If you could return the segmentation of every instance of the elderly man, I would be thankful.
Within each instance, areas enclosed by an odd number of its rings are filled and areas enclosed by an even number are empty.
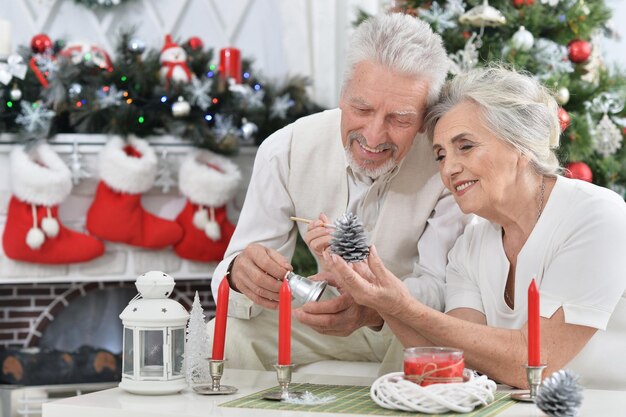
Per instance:
[[[402,279],[413,295],[433,308],[443,310],[445,266],[448,252],[463,229],[463,216],[440,180],[430,142],[420,134],[427,105],[435,101],[447,72],[447,57],[440,38],[424,23],[407,15],[393,14],[371,18],[357,28],[350,43],[339,108],[303,118],[271,135],[259,148],[245,202],[235,231],[223,261],[217,266],[212,282],[213,295],[222,279],[228,279],[231,288],[227,342],[228,365],[235,368],[269,370],[276,361],[278,291],[285,273],[292,268],[289,261],[294,251],[297,233],[301,233],[321,267],[323,249],[327,248],[331,236],[321,223],[351,211],[361,219],[386,266]],[[294,311],[295,320],[292,332],[292,362],[299,365],[326,359],[386,362],[399,367],[399,346],[377,311],[356,304],[350,295],[340,290],[338,296],[324,301],[309,303]],[[308,226],[291,222],[289,216],[319,220]]]

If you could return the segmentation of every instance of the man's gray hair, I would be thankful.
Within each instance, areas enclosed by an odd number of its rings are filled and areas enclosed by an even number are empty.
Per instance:
[[[480,107],[481,117],[487,128],[499,138],[530,158],[531,164],[538,174],[553,176],[562,171],[554,151],[559,145],[560,127],[558,116],[558,105],[551,92],[528,74],[523,74],[506,68],[498,63],[487,68],[480,68],[458,75],[444,85],[438,102],[429,108],[425,120],[425,130],[432,141],[436,123],[449,111],[458,104],[465,101],[474,102]]]
[[[351,38],[346,57],[346,69],[344,73],[343,84],[344,90],[350,81],[356,66],[359,62],[370,61],[379,64],[394,72],[402,73],[429,80],[429,89],[428,104],[436,101],[448,71],[449,61],[440,36],[434,33],[428,24],[414,17],[398,13],[376,15],[368,19],[358,26]]]

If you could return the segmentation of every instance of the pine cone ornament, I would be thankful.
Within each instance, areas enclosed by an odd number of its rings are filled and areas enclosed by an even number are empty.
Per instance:
[[[358,217],[349,212],[344,214],[343,216],[335,221],[336,230],[331,234],[333,238],[330,242],[331,252],[342,257],[347,262],[355,263],[364,259],[369,255],[369,247],[367,235],[361,222]]]
[[[537,407],[551,417],[573,417],[577,416],[582,402],[582,388],[578,382],[578,375],[569,370],[559,370],[544,380],[537,395],[536,402]]]

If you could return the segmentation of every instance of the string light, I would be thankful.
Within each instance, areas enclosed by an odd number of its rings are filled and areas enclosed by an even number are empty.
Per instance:
[[[206,114],[204,117],[206,121],[211,121],[213,118],[214,117],[209,114]]]
[[[261,85],[259,84],[255,84],[254,87],[255,90],[257,91],[261,89]]]
[[[85,61],[87,61],[91,60],[91,54],[89,53],[85,53],[84,56]]]
[[[217,68],[216,67],[214,64],[211,64],[209,67],[210,70],[213,71]]]
[[[82,103],[81,101],[77,101],[75,104],[77,108],[78,106],[78,108],[82,107]]]
[[[207,73],[207,77],[209,78],[212,78],[214,75],[214,71],[210,71]]]
[[[122,76],[121,79],[122,82],[124,82],[128,79],[127,78],[126,76]]]
[[[167,97],[166,96],[162,96],[160,100],[163,104],[164,103],[167,101]]]
[[[247,79],[250,78],[250,74],[248,72],[244,72],[243,74],[243,78]]]
[[[212,101],[213,104],[217,104],[219,100],[217,98],[213,98]]]
[[[110,89],[110,87],[108,86],[104,86],[103,89],[104,92],[108,92]]]
[[[126,101],[127,104],[130,104],[134,101],[130,98],[128,98]]]
[[[137,118],[139,124],[143,124],[145,120],[143,116],[139,116],[138,119]]]
[[[6,105],[8,108],[12,108],[13,107],[13,103],[11,101],[7,101]]]

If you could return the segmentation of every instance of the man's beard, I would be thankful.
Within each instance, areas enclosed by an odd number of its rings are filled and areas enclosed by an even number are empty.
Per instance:
[[[395,158],[398,149],[396,145],[391,143],[384,143],[379,145],[374,149],[381,150],[391,149],[392,154],[390,158],[381,165],[375,166],[367,166],[371,163],[366,160],[365,162],[365,166],[360,165],[353,157],[351,147],[353,142],[356,141],[361,145],[367,146],[366,140],[363,135],[357,132],[351,132],[348,136],[348,142],[345,148],[346,157],[349,165],[354,172],[375,179],[393,170],[398,164]]]

